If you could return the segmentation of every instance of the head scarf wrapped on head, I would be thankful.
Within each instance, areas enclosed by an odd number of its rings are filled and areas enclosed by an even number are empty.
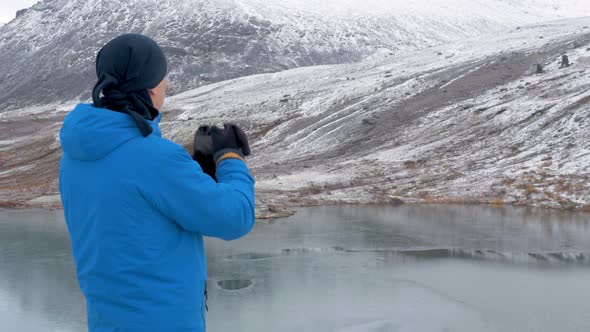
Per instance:
[[[165,77],[167,73],[167,63],[165,55],[159,45],[151,39],[145,36],[137,34],[124,34],[110,41],[99,51],[96,61],[96,70],[98,81],[93,89],[93,102],[95,107],[106,108],[115,111],[126,113],[132,116],[139,130],[144,137],[150,135],[153,129],[147,120],[153,120],[158,116],[159,112],[153,105],[148,89],[156,87]],[[102,91],[103,96],[99,97]]]

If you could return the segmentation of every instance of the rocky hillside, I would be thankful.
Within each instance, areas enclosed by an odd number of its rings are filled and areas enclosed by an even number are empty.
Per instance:
[[[413,52],[397,54],[393,57],[356,64],[307,68],[220,83],[176,96],[167,106],[175,120],[168,122],[165,130],[176,140],[188,143],[193,127],[199,123],[239,119],[257,139],[251,163],[258,175],[258,188],[270,198],[295,204],[336,203],[366,203],[396,201],[423,201],[513,203],[562,208],[590,208],[590,194],[590,19],[578,19],[517,29],[497,37],[475,40]],[[567,55],[570,66],[561,65],[563,55]],[[537,63],[544,69],[537,73]]]
[[[484,37],[416,51],[402,52],[353,64],[317,66],[241,78],[213,84],[180,94],[168,100],[161,127],[166,136],[190,148],[193,131],[200,124],[235,121],[244,126],[252,138],[254,155],[248,161],[256,177],[260,206],[290,206],[339,203],[448,202],[510,203],[570,209],[590,209],[590,17],[524,27]],[[61,120],[71,105],[30,108],[0,113],[0,185],[3,189],[0,199],[2,205],[58,205],[57,186],[57,164],[61,154],[57,135]],[[567,55],[570,66],[562,65],[562,55]],[[537,72],[537,63],[543,68]]]
[[[163,45],[171,63],[171,93],[174,94],[211,83],[254,74],[275,72],[295,67],[356,62],[374,54],[388,54],[397,50],[415,49],[470,37],[519,25],[567,16],[590,15],[590,4],[575,0],[433,0],[408,1],[356,0],[337,1],[289,0],[132,0],[123,2],[100,0],[90,2],[85,0],[43,0],[27,10],[19,11],[16,18],[0,29],[0,111],[30,106],[88,98],[90,89],[95,80],[93,64],[96,52],[108,40],[121,33],[134,32],[150,35]]]

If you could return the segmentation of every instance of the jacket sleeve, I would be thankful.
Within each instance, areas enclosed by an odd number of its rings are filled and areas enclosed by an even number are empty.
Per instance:
[[[184,229],[191,232],[198,232],[205,236],[216,237],[226,240],[232,240],[243,236],[251,230],[255,222],[255,207],[254,186],[255,182],[244,161],[237,159],[225,159],[219,163],[216,174],[218,182],[214,181],[210,176],[204,173],[198,163],[193,160],[185,149],[175,144],[173,153],[168,153],[161,161],[161,165],[155,166],[157,170],[151,179],[146,182],[151,183],[144,194],[162,213],[176,222]]]

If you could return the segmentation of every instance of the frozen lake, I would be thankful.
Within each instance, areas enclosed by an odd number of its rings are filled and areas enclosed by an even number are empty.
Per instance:
[[[257,225],[253,233],[235,243],[208,239],[209,293],[208,331],[380,331],[590,331],[590,214],[507,207],[433,206],[305,208],[290,218]],[[25,211],[0,210],[0,331],[85,331],[84,301],[77,287],[62,211],[29,210]]]

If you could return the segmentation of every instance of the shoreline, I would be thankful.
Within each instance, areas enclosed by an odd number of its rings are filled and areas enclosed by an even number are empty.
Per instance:
[[[256,211],[256,219],[262,221],[267,221],[286,218],[290,217],[296,214],[298,208],[323,207],[351,206],[366,207],[377,207],[409,205],[415,206],[430,205],[475,205],[495,207],[500,208],[504,207],[529,208],[574,213],[590,213],[590,207],[583,207],[575,209],[558,208],[550,206],[536,205],[520,203],[501,203],[470,199],[449,199],[427,200],[422,201],[409,199],[405,201],[397,199],[393,202],[307,202],[299,204],[257,204]],[[63,210],[62,204],[34,204],[19,202],[4,202],[0,201],[0,211],[5,210],[17,211],[22,210],[38,209],[50,211]]]

